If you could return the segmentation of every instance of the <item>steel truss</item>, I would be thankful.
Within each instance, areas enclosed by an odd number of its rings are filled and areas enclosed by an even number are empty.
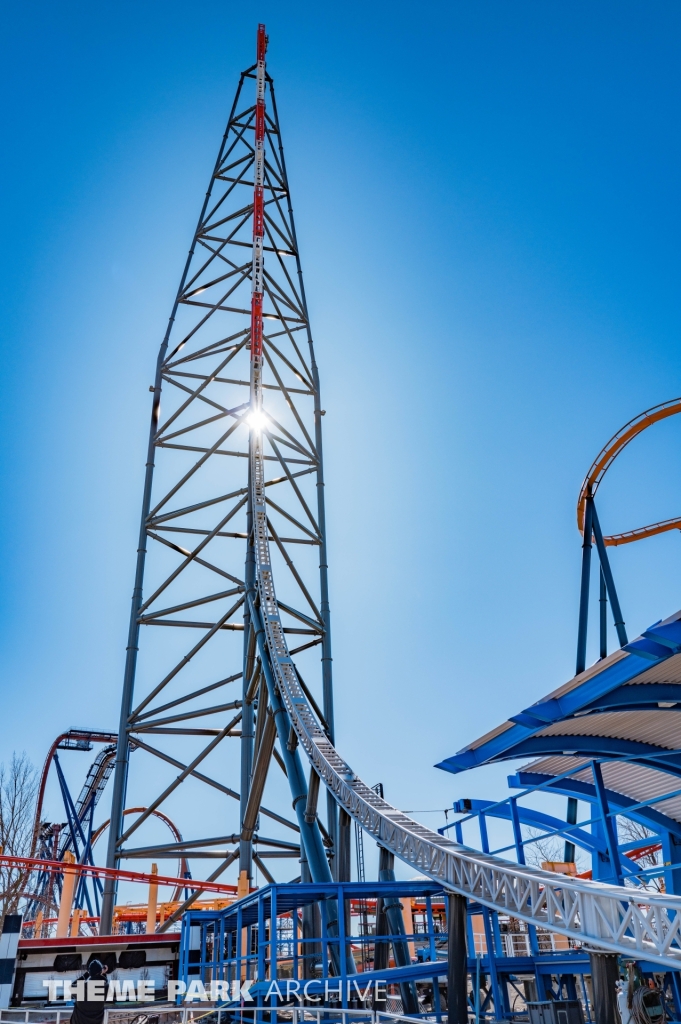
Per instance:
[[[150,814],[190,778],[239,803],[240,814],[228,840],[237,836],[238,847],[225,853],[212,877],[216,877],[238,858],[240,870],[251,878],[253,859],[269,879],[267,840],[255,834],[263,817],[289,829],[290,842],[272,841],[278,852],[299,855],[299,824],[264,806],[262,798],[273,758],[285,770],[292,755],[276,741],[277,710],[269,697],[252,627],[248,594],[254,583],[252,472],[254,438],[262,445],[260,490],[268,539],[274,546],[282,591],[282,628],[299,655],[300,685],[306,687],[326,734],[333,739],[333,708],[325,527],[320,393],[273,84],[261,60],[242,74],[157,362],[140,534],[123,691],[107,865],[117,866],[122,857],[136,855],[133,838]],[[133,742],[136,779],[146,756],[162,760],[181,772],[153,798],[145,796],[146,812],[124,827],[123,814]],[[241,740],[240,777],[225,785],[219,769],[207,770],[220,759],[219,748],[235,736]],[[320,847],[332,850],[336,828],[335,804],[329,799],[325,825],[317,826],[316,806],[307,808]],[[252,323],[255,304],[260,315],[257,415],[254,388]],[[114,889],[105,892],[102,927],[110,926]],[[198,836],[186,856],[207,849],[208,837]],[[171,627],[173,640],[160,643],[148,634],[170,634],[152,627]],[[168,852],[149,846],[145,852],[154,857]],[[260,78],[262,98],[254,95]],[[225,846],[224,835],[213,846]]]
[[[141,852],[126,845],[151,813],[191,777],[240,802],[240,825],[235,835],[194,840],[184,854],[239,838],[239,846],[221,858],[212,880],[239,857],[241,878],[249,879],[253,860],[272,878],[255,846],[257,819],[266,816],[297,831],[291,849],[316,884],[331,880],[325,849],[334,851],[337,866],[347,861],[336,835],[349,836],[348,818],[354,819],[388,851],[449,889],[522,920],[613,950],[677,967],[681,964],[681,899],[563,877],[469,850],[422,826],[391,806],[357,777],[334,747],[319,384],[311,337],[272,80],[264,69],[264,28],[260,26],[258,64],[243,72],[157,364],[141,526],[117,753],[108,866]],[[123,816],[131,739],[141,753],[162,759],[181,771],[124,831]],[[241,793],[199,768],[240,726]],[[155,653],[137,679],[141,627],[169,626],[182,636],[187,629],[201,632],[198,641]],[[296,822],[264,806],[262,800],[272,758],[281,763],[291,789]],[[161,736],[204,738],[205,745],[185,761],[153,744]],[[333,807],[324,828],[316,811],[320,780],[345,817],[337,830]],[[241,679],[241,698],[207,706],[193,702]],[[319,646],[322,678],[313,683],[304,661]],[[101,932],[110,927],[114,889],[106,885]],[[200,657],[224,640],[218,656],[199,671]],[[301,747],[311,765],[309,786],[302,771]],[[161,416],[161,384],[167,385],[168,404]],[[209,679],[210,669],[229,664],[229,670]],[[256,98],[243,90],[252,81],[259,87]]]

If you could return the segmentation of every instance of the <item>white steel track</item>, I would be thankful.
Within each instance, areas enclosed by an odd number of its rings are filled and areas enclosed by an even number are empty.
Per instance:
[[[473,851],[455,843],[411,819],[376,794],[354,772],[329,741],[301,687],[288,650],[277,603],[268,542],[262,434],[254,431],[252,477],[257,583],[261,613],[273,675],[299,741],[313,767],[336,800],[362,828],[403,861],[449,889],[530,924],[547,928],[598,948],[643,958],[681,970],[681,898],[562,876]]]
[[[410,866],[451,890],[495,910],[573,938],[594,947],[641,958],[681,970],[681,898],[576,879],[517,864],[463,847],[420,824],[390,805],[357,777],[329,740],[302,689],[289,653],[277,603],[268,539],[263,442],[267,432],[262,401],[263,202],[265,45],[264,26],[260,26],[258,40],[256,120],[251,368],[251,406],[259,425],[251,427],[251,490],[258,593],[268,652],[275,682],[300,743],[314,769],[340,806],[384,847]]]

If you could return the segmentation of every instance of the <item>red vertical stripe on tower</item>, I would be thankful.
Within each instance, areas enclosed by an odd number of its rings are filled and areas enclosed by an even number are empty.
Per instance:
[[[257,36],[257,55],[256,57],[257,61],[264,61],[267,45],[267,39],[265,31],[265,25],[261,23],[258,25]]]
[[[265,108],[264,99],[258,99],[256,103],[256,120],[255,125],[256,137],[256,141],[263,141],[265,134]]]
[[[264,236],[264,191],[262,187],[256,185],[254,195],[254,207],[253,234],[254,238]]]
[[[257,85],[255,116],[253,245],[251,332],[251,358],[258,361],[262,358],[264,273],[263,261],[264,219],[264,151],[265,129],[265,57],[267,42],[264,24],[259,24],[257,34],[257,69],[256,73]]]

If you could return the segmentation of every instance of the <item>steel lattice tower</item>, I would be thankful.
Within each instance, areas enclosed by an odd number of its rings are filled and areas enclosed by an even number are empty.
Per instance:
[[[297,778],[303,770],[285,708],[269,697],[249,599],[255,585],[253,474],[256,449],[267,476],[262,482],[269,540],[276,565],[279,610],[299,681],[333,743],[333,706],[319,379],[309,321],[273,83],[265,68],[266,35],[262,24],[257,31],[257,63],[242,73],[157,361],[119,730],[107,862],[113,868],[129,856],[187,856],[206,847],[233,844],[210,877],[216,878],[238,858],[241,891],[251,878],[254,858],[266,878],[270,874],[258,852],[256,828],[260,817],[306,835],[304,844],[289,830],[289,841],[271,840],[268,845],[300,852],[302,878],[308,877],[306,847],[334,852],[337,877],[344,877],[349,865],[349,820],[343,811],[339,850],[336,803],[328,796],[325,827],[316,811],[319,777],[312,773],[310,786]],[[213,788],[211,792],[235,798],[232,835],[222,823],[182,844],[140,847],[130,843],[140,826],[190,778]],[[148,757],[179,770],[164,787],[145,794],[146,811],[131,821],[124,814],[129,775],[142,785]],[[273,758],[287,774],[298,822],[289,821],[284,806],[274,810],[263,805],[263,794]],[[219,749],[237,734],[240,722],[240,779],[220,776]],[[109,882],[104,897],[100,932],[111,931],[115,886]],[[239,696],[214,697],[240,684]],[[322,851],[316,874],[329,871]]]

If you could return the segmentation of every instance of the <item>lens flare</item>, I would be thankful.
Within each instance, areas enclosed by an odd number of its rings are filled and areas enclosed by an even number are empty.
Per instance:
[[[261,432],[269,426],[269,421],[267,417],[261,409],[254,409],[247,418],[246,421],[253,430]]]

